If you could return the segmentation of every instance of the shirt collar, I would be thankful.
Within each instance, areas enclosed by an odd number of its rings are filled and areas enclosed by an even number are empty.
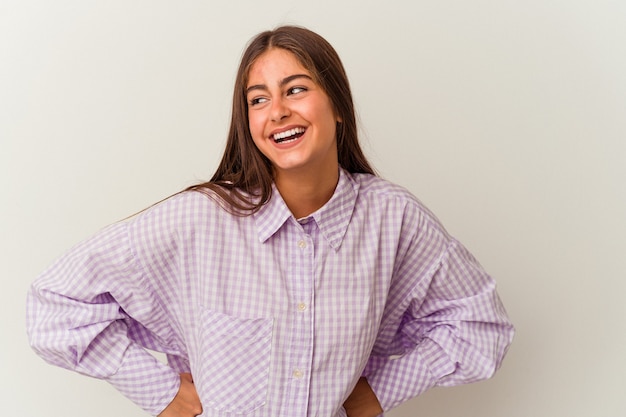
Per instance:
[[[342,168],[340,168],[338,184],[332,197],[323,207],[310,215],[315,221],[324,237],[333,249],[338,250],[342,242],[350,221],[355,206],[359,188],[359,184],[353,179],[351,175]],[[286,204],[273,183],[272,195],[271,199],[253,215],[257,226],[260,241],[265,242],[280,229],[287,220],[293,217]]]

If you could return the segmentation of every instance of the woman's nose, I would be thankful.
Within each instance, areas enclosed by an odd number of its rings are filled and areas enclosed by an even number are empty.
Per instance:
[[[271,117],[272,121],[277,122],[282,120],[290,115],[290,111],[288,106],[284,103],[284,99],[280,98],[272,100]]]

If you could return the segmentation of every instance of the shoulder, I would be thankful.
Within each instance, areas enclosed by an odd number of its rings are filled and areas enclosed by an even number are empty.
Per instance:
[[[217,195],[209,192],[191,191],[186,190],[175,194],[149,207],[140,214],[139,218],[143,217],[160,216],[181,215],[207,211],[216,211],[219,207]]]
[[[416,196],[404,187],[379,177],[369,174],[354,173],[350,174],[352,179],[358,186],[359,197],[366,200],[371,203],[377,202],[384,203],[394,202],[414,206],[423,206]]]
[[[444,227],[434,213],[417,197],[406,188],[382,178],[369,174],[350,174],[353,180],[358,186],[358,199],[361,205],[366,205],[370,207],[380,207],[386,216],[392,216],[396,218],[402,218],[405,225],[419,226],[421,228],[436,229],[446,234]]]
[[[177,229],[195,227],[212,222],[237,217],[230,214],[222,199],[216,194],[210,190],[204,191],[192,191],[183,191],[167,198],[151,206],[129,219],[128,222],[131,228],[143,228],[148,227],[152,229],[168,229],[173,228]]]

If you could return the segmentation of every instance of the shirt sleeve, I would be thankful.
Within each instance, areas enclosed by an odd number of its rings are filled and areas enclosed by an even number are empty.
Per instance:
[[[435,386],[451,386],[478,381],[491,377],[499,367],[513,338],[514,330],[496,291],[496,284],[465,247],[447,235],[440,226],[436,225],[410,242],[394,279],[398,282],[411,282],[401,300],[403,314],[399,314],[398,323],[391,327],[397,329],[387,346],[371,356],[364,373],[384,410],[389,410]]]
[[[159,414],[173,399],[179,388],[179,371],[157,360],[145,347],[163,352],[174,357],[184,354],[171,342],[173,338],[166,326],[156,324],[168,322],[162,296],[159,291],[148,284],[140,264],[134,257],[126,224],[120,223],[106,229],[70,250],[34,281],[27,296],[27,331],[33,349],[47,362],[93,377],[106,380],[136,404],[152,415]]]

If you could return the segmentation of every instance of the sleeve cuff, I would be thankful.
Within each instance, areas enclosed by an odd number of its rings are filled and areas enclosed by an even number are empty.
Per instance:
[[[436,385],[441,378],[454,372],[455,366],[438,344],[429,339],[424,339],[417,348],[398,358],[388,358],[376,369],[372,369],[367,378],[370,385],[385,412],[412,398],[417,396]]]
[[[165,409],[177,394],[180,383],[180,377],[173,369],[159,361],[143,348],[135,344],[131,344],[125,353],[124,360],[118,371],[105,379],[125,396],[151,415],[157,415]]]

